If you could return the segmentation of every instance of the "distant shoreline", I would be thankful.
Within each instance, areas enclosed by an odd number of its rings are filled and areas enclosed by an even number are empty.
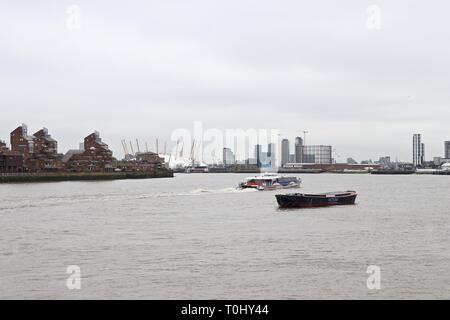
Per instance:
[[[174,176],[172,171],[159,171],[157,172],[146,173],[140,172],[109,172],[87,173],[28,173],[6,174],[0,174],[0,183],[17,183],[24,182],[28,183],[33,182],[48,182],[71,181],[91,181],[114,180],[137,179],[165,178]]]

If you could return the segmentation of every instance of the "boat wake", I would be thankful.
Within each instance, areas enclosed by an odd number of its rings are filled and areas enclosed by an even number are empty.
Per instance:
[[[258,189],[239,189],[231,187],[219,189],[206,189],[200,188],[189,191],[174,192],[152,193],[130,195],[116,194],[107,194],[99,193],[87,195],[57,196],[42,197],[38,200],[35,199],[23,201],[16,201],[2,202],[0,206],[0,212],[22,209],[27,210],[25,209],[52,207],[84,203],[113,202],[122,202],[131,201],[135,199],[143,200],[144,199],[161,198],[181,196],[196,196],[218,194],[249,193],[247,192],[258,192]]]
[[[141,195],[137,196],[138,199],[142,199],[158,197],[162,197],[185,196],[193,196],[213,194],[226,194],[241,193],[258,192],[258,189],[239,189],[231,187],[220,189],[208,189],[198,188],[193,190],[189,192],[173,192],[154,194],[149,194]]]
[[[190,194],[215,194],[234,193],[243,193],[259,191],[257,189],[253,189],[247,188],[249,189],[241,189],[230,187],[226,188],[220,189],[201,189],[203,188],[196,189],[190,192]]]

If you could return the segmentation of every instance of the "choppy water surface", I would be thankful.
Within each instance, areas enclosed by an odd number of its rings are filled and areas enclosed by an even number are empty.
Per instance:
[[[0,185],[0,298],[47,298],[70,299],[76,298],[177,299],[241,299],[372,298],[450,298],[450,176],[388,176],[320,174],[316,175],[301,175],[303,183],[302,191],[329,191],[355,189],[360,193],[355,206],[312,209],[278,210],[273,191],[237,192],[233,187],[248,175],[228,174],[180,174],[172,179],[162,179],[92,182],[72,182]],[[381,290],[368,290],[366,285],[368,265],[378,265],[381,269]],[[81,290],[68,290],[66,268],[71,264],[81,267]]]

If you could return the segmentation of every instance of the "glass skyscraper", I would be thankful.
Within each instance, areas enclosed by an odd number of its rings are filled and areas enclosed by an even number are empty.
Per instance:
[[[306,145],[308,146],[303,146],[303,163],[329,164],[332,164],[332,146],[318,145]]]
[[[425,152],[425,146],[423,142],[422,144],[421,134],[414,134],[413,137],[413,165],[416,167],[422,166],[423,162],[424,162]]]

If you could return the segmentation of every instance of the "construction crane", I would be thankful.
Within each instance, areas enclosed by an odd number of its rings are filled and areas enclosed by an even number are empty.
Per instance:
[[[298,131],[303,133],[303,145],[306,145],[306,134],[310,132],[305,130],[304,130],[300,130]]]

